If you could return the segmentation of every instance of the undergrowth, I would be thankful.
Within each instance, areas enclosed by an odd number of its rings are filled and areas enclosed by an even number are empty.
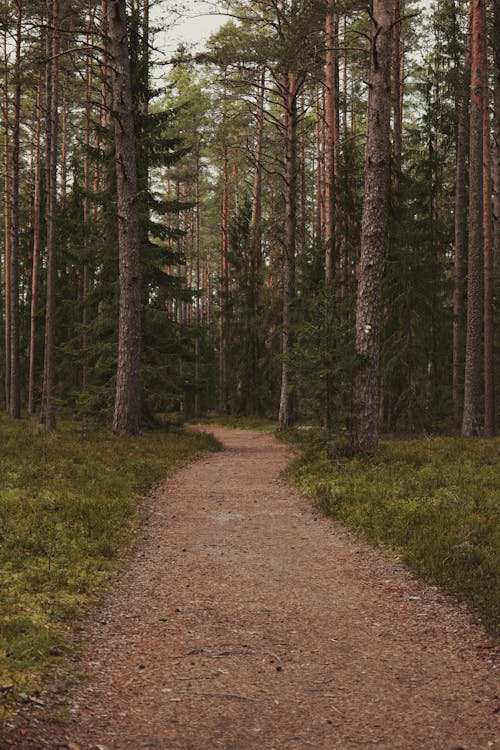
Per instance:
[[[290,467],[290,475],[302,490],[314,499],[323,511],[361,532],[371,541],[390,546],[413,569],[425,579],[468,601],[491,631],[498,633],[500,614],[500,495],[498,475],[500,441],[496,440],[465,440],[458,438],[434,437],[383,440],[377,453],[353,456],[342,440],[325,441],[315,433],[295,436],[304,451]]]
[[[219,415],[214,413],[198,419],[192,419],[193,423],[206,424],[213,424],[238,429],[244,429],[262,432],[272,432],[276,430],[277,425],[276,421],[262,417],[249,417],[233,415]]]
[[[56,433],[48,434],[35,422],[13,423],[0,419],[0,700],[29,687],[35,675],[43,671],[67,649],[66,631],[102,590],[104,583],[131,542],[140,498],[151,486],[180,463],[204,450],[217,448],[218,444],[211,436],[175,428],[158,430],[131,438],[116,438],[108,432],[93,430],[82,434],[81,427],[69,423],[60,425]]]

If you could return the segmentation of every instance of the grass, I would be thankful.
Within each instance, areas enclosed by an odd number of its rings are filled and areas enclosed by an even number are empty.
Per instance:
[[[119,439],[104,431],[90,431],[84,436],[77,424],[61,424],[56,434],[47,434],[34,422],[13,423],[0,419],[0,698],[28,688],[37,674],[43,672],[66,651],[68,626],[74,623],[103,590],[103,586],[132,541],[138,517],[139,499],[157,481],[178,465],[204,450],[217,448],[217,442],[210,436],[175,428],[158,430],[133,438]]]
[[[499,440],[469,440],[442,437],[384,440],[376,454],[353,456],[341,441],[326,442],[313,434],[297,436],[305,452],[291,465],[290,475],[300,488],[313,498],[323,511],[362,533],[371,541],[388,546],[422,577],[469,602],[489,629],[498,635],[500,614],[500,535]]]
[[[192,419],[193,423],[204,424],[213,424],[238,429],[243,429],[264,432],[274,432],[277,427],[276,421],[261,417],[249,417],[230,415],[219,415],[214,413],[198,419]]]

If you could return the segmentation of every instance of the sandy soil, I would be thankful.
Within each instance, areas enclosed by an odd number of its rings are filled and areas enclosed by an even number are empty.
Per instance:
[[[480,750],[500,747],[498,678],[485,633],[466,612],[438,590],[414,580],[402,565],[388,559],[310,508],[309,502],[279,476],[289,459],[289,451],[269,435],[213,427],[226,449],[184,467],[151,497],[144,537],[127,570],[120,576],[97,620],[83,634],[89,646],[77,668],[87,675],[71,696],[69,721],[61,726],[33,709],[23,735],[4,740],[6,748],[68,748],[72,750],[210,750],[271,750],[382,748],[389,750]]]

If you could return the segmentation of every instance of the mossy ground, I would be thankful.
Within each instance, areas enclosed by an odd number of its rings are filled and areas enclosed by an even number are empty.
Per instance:
[[[82,431],[78,424],[61,423],[56,433],[48,434],[34,421],[11,422],[0,419],[0,700],[30,686],[34,676],[43,671],[66,650],[68,628],[102,592],[103,585],[130,544],[138,515],[139,499],[154,483],[167,475],[174,467],[204,450],[217,448],[217,442],[210,436],[179,428],[160,429],[132,438],[117,438],[105,430]]]
[[[499,440],[466,440],[448,437],[427,437],[383,440],[379,449],[375,454],[352,456],[342,440],[327,441],[315,433],[295,436],[305,451],[290,467],[290,477],[328,514],[361,532],[371,541],[389,546],[413,569],[428,581],[439,585],[469,602],[490,630],[498,632],[500,615],[500,533]]]

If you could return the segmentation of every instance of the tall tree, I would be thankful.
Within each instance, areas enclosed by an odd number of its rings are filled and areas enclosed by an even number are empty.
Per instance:
[[[483,307],[483,256],[484,242],[483,179],[483,138],[485,95],[484,83],[485,79],[484,68],[486,57],[486,13],[485,0],[472,0],[471,78],[471,85],[469,183],[469,227],[468,250],[466,350],[462,435],[471,437],[480,434],[482,422],[482,361]]]
[[[46,242],[46,263],[47,269],[46,292],[44,369],[42,405],[42,418],[47,430],[54,430],[56,426],[55,388],[56,384],[55,361],[55,324],[57,267],[56,248],[57,176],[58,136],[58,88],[59,66],[59,0],[51,0],[48,4],[46,49],[47,53],[46,78]]]
[[[354,383],[353,391],[354,413],[351,425],[351,442],[356,450],[374,450],[378,443],[378,407],[381,307],[381,287],[385,238],[387,195],[390,155],[391,69],[393,30],[393,0],[374,0],[371,15],[370,69],[368,111],[367,140],[365,159],[365,192],[362,223],[361,252],[358,274],[358,285],[356,307],[356,352],[361,361]]]
[[[139,224],[136,157],[136,142],[134,124],[126,4],[125,0],[108,0],[107,17],[111,62],[109,68],[112,81],[117,193],[117,209],[119,256],[119,273],[120,291],[117,376],[113,426],[114,433],[121,435],[138,433],[140,426],[141,407],[140,388],[141,310],[141,286]]]

